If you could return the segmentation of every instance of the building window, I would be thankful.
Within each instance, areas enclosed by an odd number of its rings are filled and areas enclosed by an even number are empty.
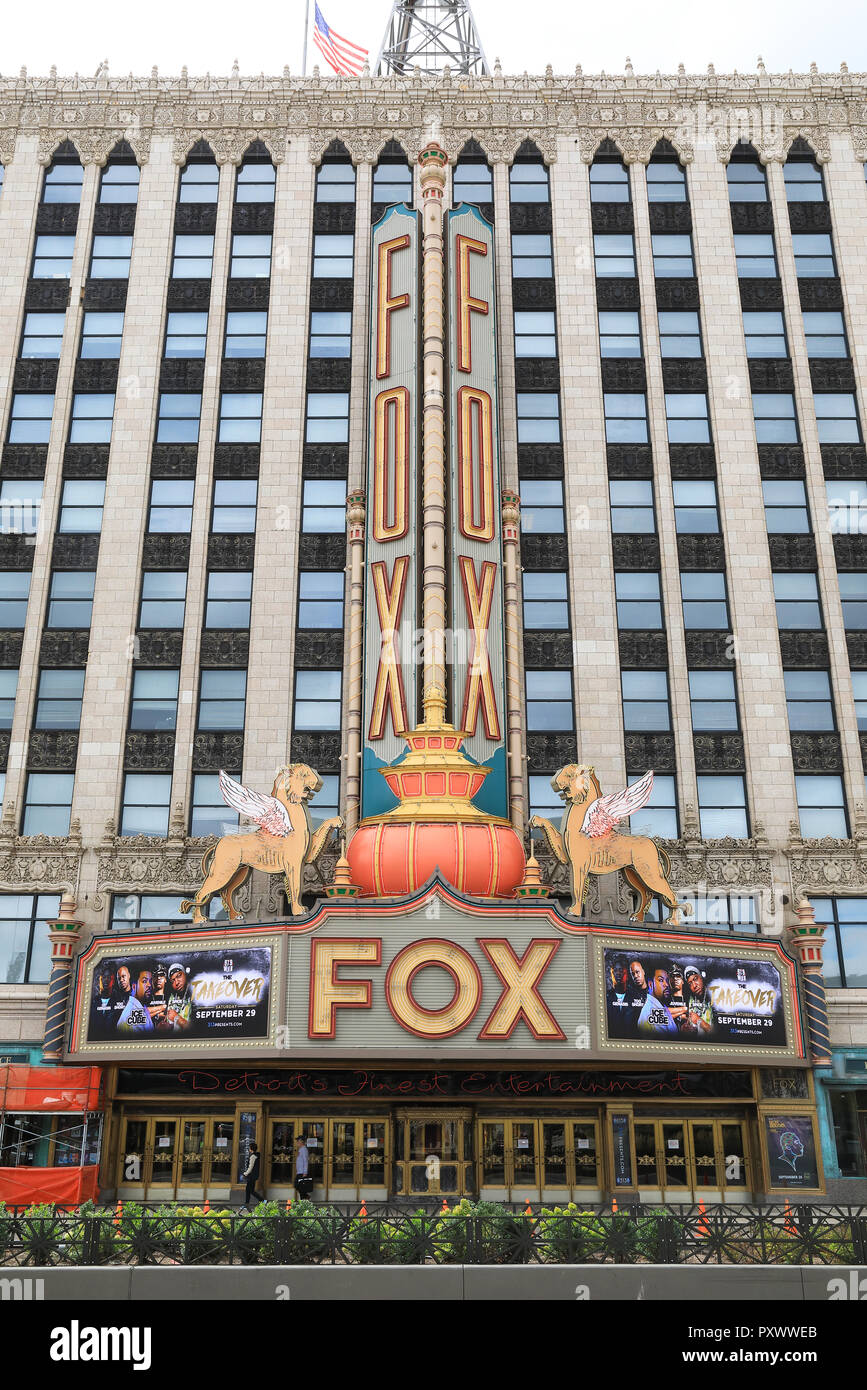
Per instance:
[[[15,700],[19,673],[17,669],[0,670],[0,729],[11,730],[13,721]]]
[[[624,727],[626,731],[646,731],[661,732],[670,730],[671,722],[667,672],[663,670],[642,670],[638,671],[622,671],[621,675]]]
[[[208,321],[208,312],[169,312],[167,319],[165,354],[166,359],[200,359],[205,357],[206,338]]]
[[[48,773],[30,773],[27,779],[22,827],[22,836],[40,835],[57,836],[68,836],[74,779],[74,774],[53,771]]]
[[[233,234],[230,270],[230,278],[269,278],[271,271],[271,260],[272,238],[270,234]]]
[[[687,197],[685,171],[678,162],[671,160],[652,160],[648,165],[646,171],[648,202],[655,203],[687,202]]]
[[[49,596],[48,613],[46,626],[51,629],[89,629],[91,624],[95,576],[95,571],[53,571]]]
[[[666,393],[665,397],[668,435],[669,443],[675,444],[692,443],[710,443],[707,396],[703,393]]]
[[[521,515],[521,528],[523,532],[535,534],[563,534],[565,529],[563,485],[560,480],[528,480],[520,481]]]
[[[213,509],[211,531],[215,534],[238,534],[255,532],[257,494],[258,484],[256,479],[216,479],[214,486]]]
[[[25,628],[31,576],[30,571],[21,571],[5,570],[0,572],[0,629],[12,630]]]
[[[339,534],[344,533],[346,526],[346,483],[341,480],[307,480],[303,484],[302,521],[302,533]]]
[[[858,731],[867,733],[867,670],[852,670],[851,675]]]
[[[805,311],[803,315],[804,329],[806,338],[808,358],[847,358],[849,353],[842,312],[836,311]]]
[[[700,894],[685,892],[682,899],[692,908],[690,923],[698,927],[742,933],[759,934],[759,923],[756,897],[748,893],[718,894]],[[669,911],[659,898],[655,896],[649,907],[645,921],[662,922]]]
[[[663,628],[659,573],[652,571],[622,571],[614,573],[618,627],[623,630],[653,630]]]
[[[690,278],[695,276],[691,234],[652,234],[651,238],[654,270],[655,278]]]
[[[352,315],[350,311],[311,311],[309,356],[313,358],[335,358],[348,359],[351,354],[351,327]]]
[[[303,629],[338,629],[343,627],[344,599],[344,571],[299,571],[298,628]]]
[[[453,174],[453,205],[463,202],[478,204],[492,204],[494,200],[492,171],[486,162],[479,160],[468,160],[462,157],[456,165]],[[379,201],[374,193],[374,201]]]
[[[63,488],[58,529],[59,534],[98,534],[101,530],[105,490],[105,480],[65,481]]]
[[[34,729],[59,730],[76,730],[80,728],[85,673],[84,669],[53,669],[42,671],[40,675],[34,723]],[[17,672],[9,673],[17,677]]]
[[[752,398],[757,444],[786,444],[799,442],[794,400],[792,394],[774,393],[754,393]]]
[[[334,773],[321,775],[321,789],[316,793],[315,800],[308,804],[309,814],[313,825],[321,824],[324,820],[334,817],[338,814],[339,802],[339,774]]]
[[[525,674],[526,682],[526,707],[527,729],[531,731],[572,731],[574,727],[574,714],[571,670],[547,670],[541,671],[527,670]]]
[[[84,316],[79,355],[81,359],[117,360],[120,355],[124,318],[124,312],[86,312]]]
[[[695,670],[688,672],[692,729],[695,732],[738,731],[739,725],[734,674],[732,670]]]
[[[861,443],[860,431],[854,394],[820,393],[813,396],[817,423],[820,444]]]
[[[517,438],[519,444],[560,443],[559,399],[557,393],[533,393],[517,392]]]
[[[204,731],[218,730],[222,731],[243,730],[244,722],[247,671],[243,669],[234,670],[220,669],[203,671],[200,678],[200,695],[198,719],[198,729]]]
[[[672,485],[675,509],[676,530],[678,534],[716,534],[720,531],[715,482],[711,480],[692,481],[688,480],[675,480]]]
[[[552,241],[550,234],[512,234],[511,240],[512,250],[512,270],[513,278],[551,278],[553,274]]]
[[[315,234],[314,240],[313,278],[351,278],[353,274],[353,250],[354,238],[352,234],[343,235]]]
[[[679,835],[679,827],[676,798],[675,779],[673,775],[655,775],[650,797],[646,805],[629,818],[630,832],[634,835],[645,835],[667,839],[676,839]],[[640,779],[639,773],[628,776],[628,785],[632,785]]]
[[[198,443],[199,425],[201,407],[201,395],[190,393],[177,394],[173,393],[160,393],[159,402],[156,443]]]
[[[152,481],[147,531],[179,534],[190,532],[191,528],[193,498],[195,485],[193,480],[176,480],[169,479]]]
[[[747,838],[749,834],[747,820],[744,778],[740,775],[701,775],[697,776],[701,838]]]
[[[511,167],[509,175],[510,199],[512,203],[546,203],[550,201],[548,174],[545,165],[540,161],[523,161],[519,157]]]
[[[529,775],[529,811],[531,816],[536,815],[552,821],[556,824],[561,823],[564,812],[564,805],[562,799],[553,789],[551,783],[554,770],[548,773]],[[543,833],[540,827],[530,832],[536,838],[541,838]]]
[[[209,235],[176,234],[174,244],[174,253],[171,274],[173,278],[191,278],[210,279],[212,274],[214,237]]]
[[[120,833],[123,837],[139,835],[165,837],[168,832],[169,811],[172,779],[171,774],[149,773],[129,773],[125,775],[122,806]]]
[[[717,572],[682,572],[680,576],[684,625],[687,630],[728,630],[730,626],[726,593],[725,574]]]
[[[239,824],[239,813],[228,806],[222,796],[218,774],[209,773],[193,775],[193,793],[190,823],[190,835],[196,837],[220,837],[237,829]],[[239,770],[228,774],[236,780],[242,775]]]
[[[818,838],[826,836],[843,839],[848,837],[848,830],[842,780],[841,776],[823,775],[796,775],[795,779],[801,835],[805,838]]]
[[[174,630],[182,628],[184,623],[187,574],[183,571],[144,571],[142,581],[142,591],[138,626],[142,629],[161,629]]]
[[[825,671],[799,670],[784,670],[784,677],[789,727],[791,731],[833,731],[835,727],[834,715],[829,673]]]
[[[373,173],[372,192],[372,201],[377,204],[392,204],[405,202],[411,207],[413,199],[413,180],[412,171],[402,151],[399,156],[382,156]],[[486,199],[466,198],[461,189],[459,193],[461,167],[460,162],[455,168],[453,174],[453,201],[492,201],[492,198]],[[490,171],[484,167],[490,178]]]
[[[349,160],[337,160],[326,156],[317,171],[316,180],[315,199],[317,203],[355,203],[355,168]]]
[[[32,278],[45,278],[70,279],[74,244],[74,236],[61,236],[37,235],[36,240]]]
[[[261,436],[262,393],[225,393],[221,394],[218,443],[246,442],[259,444]]]
[[[621,203],[629,203],[631,199],[629,176],[627,169],[620,161],[602,159],[592,162],[590,169],[590,194],[591,202]]]
[[[129,278],[132,243],[132,235],[109,236],[105,235],[94,235],[90,272],[91,278],[108,278],[125,279]]]
[[[13,535],[36,535],[39,528],[43,487],[42,480],[17,480],[13,478],[8,478],[0,482],[0,534]]]
[[[26,315],[20,353],[21,359],[57,359],[60,355],[65,322],[65,314],[44,313],[34,312]]]
[[[252,578],[251,571],[219,571],[208,574],[206,610],[204,628],[233,629],[248,629],[250,625]]]
[[[735,233],[734,238],[738,276],[742,278],[774,278],[778,275],[775,257],[774,240],[772,234],[754,233]]]
[[[523,615],[525,628],[529,630],[567,630],[569,625],[567,578],[566,572],[544,572],[524,572],[523,577]]]
[[[653,486],[651,480],[609,480],[609,489],[612,533],[651,534],[656,528],[653,501]]]
[[[775,572],[773,576],[777,624],[781,630],[813,630],[822,628],[821,610],[818,599],[817,577],[814,573],[796,572]]]
[[[557,356],[557,349],[555,323],[555,315],[553,311],[515,311],[514,316],[515,342],[515,356],[521,358],[553,358]]]
[[[48,982],[51,971],[51,945],[45,924],[47,920],[57,917],[60,906],[60,895],[17,895],[2,892],[0,896],[0,982],[14,984]]]
[[[823,972],[826,988],[867,988],[867,898],[811,898],[816,921],[829,927],[823,951]]]
[[[604,401],[606,440],[608,444],[635,443],[648,443],[648,435],[646,398],[644,394],[604,393]]]
[[[595,275],[599,278],[608,278],[612,277],[631,278],[635,276],[634,241],[631,233],[619,234],[594,234]]]
[[[842,605],[844,627],[848,630],[867,630],[867,572],[848,572],[838,572],[838,582]]]
[[[178,203],[197,203],[216,204],[218,200],[220,170],[212,158],[199,159],[194,157],[181,172]]]
[[[112,901],[112,914],[109,930],[116,929],[131,931],[139,928],[149,930],[166,927],[178,922],[189,926],[189,917],[180,912],[182,896],[156,895],[114,895]],[[225,920],[226,916],[220,897],[216,895],[204,911],[210,920]],[[233,815],[229,808],[225,807],[227,817]]]
[[[235,190],[235,203],[273,203],[275,199],[276,171],[270,160],[260,158],[245,160],[238,171]]]
[[[226,331],[224,355],[227,359],[260,359],[265,357],[267,324],[268,315],[266,311],[229,311],[226,316]]]
[[[137,204],[140,180],[140,168],[134,160],[111,160],[102,172],[98,200],[100,204]]]
[[[32,393],[17,393],[13,397],[8,439],[9,444],[47,444],[49,440],[54,402],[54,394]]]
[[[743,318],[747,357],[751,359],[776,358],[786,358],[788,354],[783,315],[780,311],[744,311]]]
[[[631,311],[599,311],[598,315],[600,342],[600,353],[602,358],[640,358],[642,354],[639,313]]]
[[[795,259],[796,273],[799,278],[832,278],[836,273],[831,238],[828,233],[792,233],[792,240]]]
[[[169,731],[176,729],[179,680],[179,670],[147,670],[139,669],[134,672],[129,723],[130,730],[159,731]]]
[[[760,164],[744,160],[733,160],[726,167],[729,202],[768,202],[768,196],[765,172]]]
[[[783,167],[786,196],[788,202],[823,202],[825,198],[821,169],[816,163],[805,160],[788,160]]]
[[[342,673],[338,670],[298,670],[296,674],[293,728],[297,731],[326,730],[339,730],[341,726],[341,687]]]
[[[69,437],[70,444],[92,443],[97,444],[110,444],[115,400],[114,394],[90,393],[78,393],[74,395]]]
[[[693,311],[660,311],[658,315],[660,336],[661,354],[663,358],[701,358],[703,353],[698,313]]]
[[[53,163],[46,173],[43,188],[42,203],[80,204],[84,169],[78,160],[60,158]]]
[[[772,534],[805,534],[810,532],[810,525],[805,488],[803,482],[797,480],[775,481],[764,480],[762,485],[767,533]]]
[[[333,393],[308,392],[307,403],[306,443],[348,443],[349,421],[349,393]]]

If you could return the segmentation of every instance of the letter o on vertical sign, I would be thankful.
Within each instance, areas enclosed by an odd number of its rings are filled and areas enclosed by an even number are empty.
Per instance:
[[[378,542],[396,540],[406,535],[408,528],[407,500],[409,459],[409,393],[406,387],[399,386],[380,392],[374,402],[374,487],[372,529],[374,539]]]
[[[463,948],[449,941],[440,939],[423,939],[406,947],[393,959],[386,975],[385,990],[388,1007],[398,1024],[409,1032],[425,1038],[445,1038],[462,1030],[474,1017],[481,1001],[482,983],[480,972],[474,960]],[[415,999],[412,988],[415,975],[428,966],[440,967],[451,975],[454,983],[453,997],[443,1008],[436,1010],[424,1008]]]
[[[493,540],[495,532],[493,411],[491,397],[486,391],[470,386],[463,386],[458,392],[458,456],[460,515],[459,524],[462,535],[468,539],[486,542]]]

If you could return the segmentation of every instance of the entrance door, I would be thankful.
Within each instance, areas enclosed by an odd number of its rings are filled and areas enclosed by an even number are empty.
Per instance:
[[[638,1185],[645,1201],[688,1202],[701,1199],[715,1201],[742,1200],[748,1191],[749,1183],[745,1128],[741,1121],[701,1119],[678,1120],[661,1119],[657,1120],[635,1120],[634,1125]]]
[[[494,1119],[480,1121],[480,1179],[483,1195],[495,1200],[520,1200],[531,1196],[537,1199],[568,1200],[576,1194],[592,1200],[589,1190],[600,1191],[598,1137],[595,1119],[551,1118],[541,1119]]]
[[[434,1115],[411,1115],[397,1120],[397,1160],[395,1167],[393,1191],[406,1195],[458,1197],[474,1191],[472,1168],[472,1124],[464,1116]]]
[[[150,1184],[163,1189],[170,1189],[174,1193],[175,1183],[175,1167],[179,1121],[174,1119],[157,1119],[151,1122],[149,1147],[151,1163]]]
[[[124,1195],[172,1199],[182,1192],[194,1200],[214,1188],[227,1191],[232,1182],[234,1123],[229,1119],[172,1116],[168,1117],[128,1117],[124,1122],[118,1168],[118,1187]]]

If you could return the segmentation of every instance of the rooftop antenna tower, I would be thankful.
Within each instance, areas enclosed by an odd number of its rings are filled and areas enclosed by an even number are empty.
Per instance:
[[[468,0],[393,0],[391,15],[374,70],[376,76],[396,75],[409,77],[415,69],[425,73],[439,73],[447,64],[453,72],[483,76],[491,73]]]

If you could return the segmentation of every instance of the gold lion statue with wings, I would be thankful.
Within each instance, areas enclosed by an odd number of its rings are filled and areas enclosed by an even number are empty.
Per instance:
[[[680,922],[680,910],[690,911],[689,905],[679,903],[668,879],[671,867],[669,855],[649,837],[622,833],[616,828],[619,823],[645,806],[652,792],[653,772],[649,770],[639,781],[620,791],[603,796],[593,766],[570,764],[560,769],[551,781],[552,787],[567,805],[559,830],[543,817],[532,816],[530,826],[541,828],[558,861],[570,866],[572,898],[569,915],[581,915],[589,875],[600,875],[622,870],[629,884],[639,894],[639,906],[630,920],[643,921],[653,895],[657,893],[671,911],[667,923],[676,925]]]

